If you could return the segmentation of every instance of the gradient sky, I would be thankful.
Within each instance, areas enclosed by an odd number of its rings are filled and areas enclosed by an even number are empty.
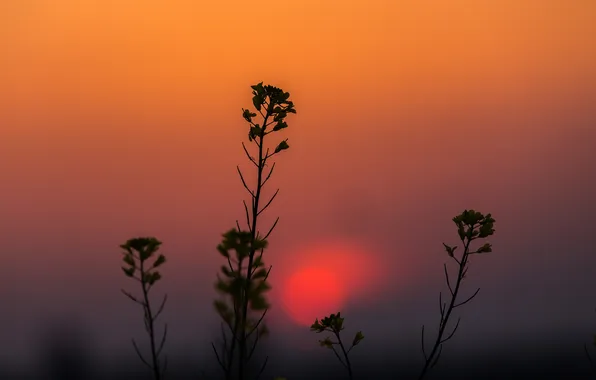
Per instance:
[[[243,190],[234,165],[249,169],[240,144],[247,136],[240,109],[251,105],[250,85],[263,81],[289,91],[299,113],[288,118],[289,150],[280,156],[272,182],[282,190],[265,218],[282,217],[270,241],[274,306],[282,299],[279,283],[302,265],[302,258],[328,269],[329,263],[315,262],[319,250],[352,250],[375,266],[376,276],[354,276],[344,307],[352,327],[363,329],[372,348],[389,335],[397,337],[395,350],[409,351],[419,361],[419,327],[437,320],[436,296],[443,287],[442,265],[446,258],[441,242],[455,243],[456,231],[450,219],[467,207],[490,213],[497,219],[493,253],[473,259],[466,290],[482,287],[479,297],[460,311],[464,319],[452,351],[488,339],[527,339],[557,332],[576,342],[579,354],[596,329],[596,259],[593,239],[596,196],[596,2],[589,0],[390,0],[213,1],[169,0],[22,0],[0,2],[0,235],[2,250],[0,335],[17,344],[0,348],[1,354],[17,365],[31,361],[35,339],[53,321],[80,319],[94,335],[99,352],[130,353],[129,337],[141,338],[140,312],[118,289],[131,286],[121,274],[119,244],[136,235],[153,235],[164,241],[163,250],[169,257],[161,287],[171,295],[167,319],[179,329],[171,331],[171,347],[190,347],[208,357],[210,334],[217,321],[210,305],[215,274],[222,262],[215,249],[221,234],[243,216]],[[294,336],[292,350],[316,350],[316,336],[294,325],[279,306],[270,313],[273,329]]]

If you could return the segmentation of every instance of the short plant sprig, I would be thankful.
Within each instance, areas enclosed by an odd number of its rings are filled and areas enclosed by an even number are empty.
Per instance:
[[[123,289],[121,291],[130,299],[143,307],[144,315],[144,326],[150,340],[151,359],[151,363],[142,355],[134,339],[132,339],[132,343],[135,350],[141,361],[152,371],[155,380],[163,379],[164,374],[167,367],[167,356],[161,364],[160,355],[165,343],[167,334],[167,324],[165,324],[163,333],[159,345],[156,344],[155,322],[164,309],[167,298],[167,293],[164,297],[156,313],[154,315],[149,298],[149,293],[157,281],[161,280],[161,274],[155,269],[167,262],[165,256],[161,253],[151,264],[149,261],[159,249],[161,242],[155,238],[151,237],[145,238],[134,238],[129,240],[124,244],[120,246],[126,252],[123,252],[123,260],[127,267],[122,267],[124,274],[140,283],[142,292],[142,299],[140,300],[136,297]]]
[[[257,153],[255,158],[251,153],[245,143],[241,144],[250,163],[256,167],[257,181],[255,189],[249,187],[239,166],[237,170],[242,184],[250,195],[250,207],[243,200],[247,230],[243,230],[237,220],[235,229],[224,234],[222,243],[218,248],[219,253],[225,257],[228,263],[221,268],[222,277],[218,276],[216,288],[225,298],[214,302],[215,309],[222,319],[223,349],[221,354],[212,346],[219,364],[224,371],[226,380],[230,380],[236,358],[238,379],[243,380],[245,376],[245,367],[255,351],[259,339],[268,332],[263,321],[269,307],[264,293],[271,288],[267,282],[271,266],[266,270],[262,255],[267,245],[266,241],[279,221],[278,217],[265,234],[261,235],[258,228],[258,218],[277,196],[279,189],[264,203],[262,197],[263,186],[269,181],[275,167],[273,162],[266,174],[265,169],[274,156],[289,148],[286,138],[278,143],[272,151],[265,147],[265,137],[288,127],[285,119],[289,113],[296,113],[293,102],[289,100],[290,94],[276,87],[268,85],[263,86],[262,82],[251,87],[253,96],[252,101],[257,112],[263,118],[260,124],[252,120],[257,117],[257,113],[244,108],[242,115],[248,125],[248,141],[256,146]],[[252,319],[249,315],[250,310],[260,313],[260,317]],[[225,325],[233,336],[229,341],[226,337]],[[263,372],[267,363],[268,356],[261,367],[259,375]],[[235,257],[230,257],[229,250],[236,251]]]
[[[456,257],[455,253],[457,246],[452,247],[444,243],[442,243],[448,255],[458,266],[457,277],[454,287],[448,275],[447,264],[444,264],[444,271],[448,290],[451,298],[449,304],[443,302],[442,293],[439,293],[440,319],[439,326],[439,331],[430,354],[425,350],[424,331],[424,325],[422,328],[422,351],[425,359],[425,363],[418,379],[422,379],[426,374],[428,370],[436,365],[442,351],[443,344],[452,338],[459,326],[460,318],[451,332],[445,338],[446,328],[453,310],[471,301],[478,293],[480,289],[478,288],[472,295],[462,302],[456,302],[462,282],[465,277],[468,270],[468,266],[470,255],[477,254],[488,253],[492,251],[492,247],[490,243],[486,243],[474,251],[471,251],[470,244],[475,240],[492,236],[495,230],[493,228],[495,221],[490,214],[484,215],[473,210],[464,210],[464,212],[452,219],[457,227],[459,237],[463,245],[463,252],[460,258]]]
[[[311,331],[318,333],[327,332],[331,332],[337,340],[335,342],[331,337],[327,337],[319,341],[321,346],[331,349],[342,365],[347,369],[350,379],[353,379],[353,373],[351,363],[349,359],[349,352],[364,339],[364,336],[360,330],[356,333],[351,346],[347,351],[341,339],[340,332],[345,329],[343,325],[344,319],[340,315],[340,311],[336,314],[332,314],[328,317],[324,317],[320,322],[317,318],[312,326],[311,324]],[[335,347],[337,345],[339,346],[343,355],[343,359],[339,354]]]
[[[244,286],[246,279],[242,274],[251,250],[264,250],[267,246],[267,241],[260,239],[253,240],[250,232],[231,229],[223,235],[223,241],[217,248],[220,254],[226,258],[228,264],[221,267],[223,278],[218,274],[218,280],[215,288],[223,295],[228,295],[232,303],[232,309],[223,299],[215,300],[214,305],[223,322],[222,327],[226,326],[232,334],[232,341],[228,342],[225,332],[222,328],[223,344],[223,351],[220,355],[212,343],[212,346],[219,364],[223,369],[227,379],[232,377],[232,367],[236,343],[238,342],[242,327],[241,320],[238,316],[244,295]],[[266,281],[270,271],[265,269],[262,261],[258,259],[253,262],[253,267],[259,269],[252,277],[251,286],[247,295],[251,310],[266,310],[269,305],[263,294],[271,288]],[[256,332],[256,339],[267,334],[266,324],[261,324],[264,313],[256,323],[251,320],[246,322],[246,329],[250,329],[248,333]],[[255,343],[249,355],[249,359],[254,351]],[[261,282],[254,281],[262,278]],[[229,251],[234,251],[233,255]]]

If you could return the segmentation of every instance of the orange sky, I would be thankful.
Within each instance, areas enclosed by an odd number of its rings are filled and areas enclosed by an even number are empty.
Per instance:
[[[240,108],[251,106],[249,86],[263,80],[290,92],[299,114],[288,117],[290,150],[282,155],[273,182],[282,189],[267,218],[281,215],[280,229],[271,244],[280,253],[292,251],[296,244],[317,245],[348,235],[368,245],[395,234],[387,224],[394,219],[403,233],[399,252],[377,251],[376,258],[401,265],[400,276],[425,281],[416,275],[422,263],[435,262],[418,255],[421,232],[409,241],[410,215],[438,210],[428,223],[449,229],[451,216],[465,207],[510,210],[520,204],[537,211],[541,206],[514,196],[540,190],[545,199],[570,199],[590,188],[583,186],[567,187],[562,184],[588,181],[564,168],[590,171],[591,150],[576,148],[595,136],[596,64],[596,1],[586,0],[450,0],[284,1],[24,0],[0,2],[0,234],[7,249],[14,251],[15,281],[48,279],[58,275],[83,283],[86,275],[119,279],[117,245],[135,234],[156,234],[172,254],[171,268],[187,272],[171,284],[185,296],[199,288],[208,297],[219,258],[214,249],[220,234],[242,216],[242,190],[233,166],[245,163],[240,143],[246,136]],[[464,198],[461,184],[469,182],[462,168],[472,169],[490,190],[485,197],[473,193]],[[462,151],[487,149],[489,156],[470,160]],[[190,262],[205,276],[198,287],[191,278]],[[541,183],[554,172],[567,180]],[[318,210],[318,215],[306,215],[305,206]],[[285,272],[283,260],[271,258]],[[30,283],[20,291],[34,292]],[[44,254],[50,245],[56,253]]]

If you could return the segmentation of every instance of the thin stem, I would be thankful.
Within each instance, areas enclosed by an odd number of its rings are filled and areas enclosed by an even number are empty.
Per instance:
[[[150,302],[148,295],[148,285],[143,274],[144,272],[144,261],[140,261],[140,266],[142,285],[143,295],[145,306],[146,321],[147,331],[149,335],[150,339],[151,354],[152,360],[152,367],[154,375],[154,380],[160,380],[161,378],[160,364],[158,360],[158,355],[155,342],[154,317],[152,313]]]
[[[249,301],[247,296],[249,287],[251,282],[252,274],[251,270],[255,254],[254,243],[257,237],[257,225],[259,213],[259,204],[263,182],[263,172],[265,165],[265,160],[263,148],[264,144],[265,128],[270,115],[268,106],[264,116],[263,127],[260,134],[255,141],[258,147],[257,187],[253,196],[252,209],[252,225],[249,224],[251,235],[251,249],[248,258],[247,272],[245,286],[243,290],[244,296],[242,299],[241,320],[241,326],[245,327],[248,314],[248,307]],[[244,369],[247,346],[247,337],[246,330],[244,327],[240,333],[239,350],[239,366],[238,368],[239,380],[243,380],[244,376]]]
[[[350,380],[351,379],[353,379],[353,374],[350,361],[349,358],[348,353],[347,353],[340,337],[339,331],[335,332],[334,332],[338,340],[339,345],[343,353],[345,359],[346,367],[348,371]]]
[[[456,306],[455,302],[463,279],[463,276],[469,253],[469,246],[472,240],[468,240],[465,244],[465,248],[462,257],[461,262],[456,259],[457,262],[460,263],[458,273],[457,281],[448,307],[446,313],[443,314],[443,308],[441,311],[443,316],[442,316],[438,335],[435,341],[432,351],[425,359],[425,364],[417,380],[423,379],[429,369],[436,364],[435,356],[438,355],[439,350],[442,349],[442,344],[451,338],[459,325],[459,319],[455,328],[447,338],[443,340],[443,336],[452,312]]]

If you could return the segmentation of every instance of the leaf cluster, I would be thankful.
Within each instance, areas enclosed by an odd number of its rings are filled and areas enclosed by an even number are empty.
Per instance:
[[[267,281],[270,269],[266,269],[262,260],[262,256],[259,256],[250,263],[250,281],[247,277],[247,270],[244,264],[251,252],[262,251],[267,247],[267,240],[256,238],[253,241],[251,232],[232,229],[223,234],[223,240],[217,247],[218,252],[227,259],[227,264],[221,267],[221,277],[218,273],[215,288],[220,294],[230,296],[237,307],[245,297],[245,289],[248,289],[246,296],[249,302],[249,306],[252,310],[259,311],[267,309],[269,305],[264,295],[271,288]],[[224,301],[216,300],[214,304],[216,310],[226,323],[232,323],[235,313]]]
[[[133,346],[140,360],[149,368],[153,371],[155,380],[161,380],[167,367],[167,356],[162,365],[159,358],[164,347],[168,331],[166,323],[159,345],[155,339],[155,323],[157,319],[163,311],[167,300],[167,295],[165,295],[160,305],[155,313],[153,313],[149,297],[149,293],[154,284],[161,279],[161,275],[157,268],[161,266],[166,262],[166,258],[163,254],[159,254],[155,260],[152,260],[161,246],[162,242],[153,237],[141,237],[127,240],[125,244],[119,245],[123,250],[123,262],[127,265],[121,268],[125,275],[138,281],[141,285],[142,297],[138,298],[121,288],[122,293],[134,302],[142,306],[144,313],[144,321],[145,329],[150,338],[151,360],[147,360],[141,353],[135,340],[132,339]]]
[[[251,87],[253,96],[252,101],[254,106],[263,118],[263,124],[258,124],[253,122],[253,118],[258,114],[247,109],[243,109],[243,117],[250,125],[248,136],[249,141],[257,140],[261,141],[266,134],[279,131],[288,127],[285,119],[289,113],[296,113],[293,102],[289,100],[290,95],[289,92],[285,92],[279,88],[269,85],[263,86],[263,81]],[[280,152],[289,148],[287,140],[283,140],[276,147],[272,155]],[[272,125],[273,127],[268,130]]]
[[[226,373],[226,378],[230,376],[232,357],[236,343],[255,333],[256,337],[247,358],[252,357],[259,338],[268,334],[268,330],[263,320],[269,305],[265,295],[270,288],[267,279],[271,268],[265,269],[262,259],[262,254],[267,245],[267,240],[258,238],[253,238],[252,232],[232,229],[222,235],[222,241],[217,247],[218,252],[227,259],[227,265],[222,266],[215,285],[216,290],[224,297],[214,300],[215,310],[229,329],[232,335],[232,345],[228,344],[222,325],[222,334],[224,338],[223,346],[224,350],[223,355],[219,355],[214,345],[212,346],[220,365]],[[258,320],[247,316],[245,321],[241,309],[246,299],[250,310],[263,312]],[[260,255],[251,261],[251,254],[256,251],[260,251]],[[226,298],[230,299],[232,307],[226,302]]]
[[[340,362],[348,371],[350,379],[353,377],[352,367],[348,356],[352,349],[364,339],[364,336],[360,330],[355,335],[352,341],[352,345],[346,350],[340,335],[341,331],[344,330],[344,319],[339,312],[336,314],[332,314],[328,317],[324,317],[320,322],[317,318],[311,326],[310,330],[317,333],[330,332],[335,336],[335,340],[328,336],[319,341],[320,346],[328,348],[332,350],[334,354]],[[343,359],[339,354],[335,347],[337,344],[343,354]]]
[[[130,238],[125,244],[119,246],[124,250],[123,255],[123,261],[127,266],[122,268],[124,274],[128,277],[134,278],[143,283],[153,286],[161,277],[160,271],[155,270],[166,262],[166,258],[162,253],[155,259],[151,265],[147,265],[147,261],[155,255],[162,243],[162,242],[153,237]],[[138,277],[134,274],[138,272]]]
[[[320,322],[317,318],[311,326],[311,330],[317,333],[321,333],[326,331],[334,334],[334,335],[339,338],[340,331],[344,330],[344,318],[342,317],[340,311],[336,314],[332,314],[328,317],[324,317]],[[339,341],[333,341],[328,337],[319,341],[319,342],[322,347],[333,348],[333,345],[339,344]],[[359,344],[364,338],[364,336],[360,330],[355,335],[355,336],[352,342],[352,345],[348,351],[353,347]]]

